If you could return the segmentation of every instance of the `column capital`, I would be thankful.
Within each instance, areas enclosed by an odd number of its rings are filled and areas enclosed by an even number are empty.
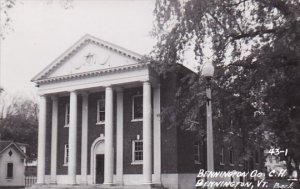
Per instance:
[[[120,86],[117,86],[113,88],[118,92],[123,92],[124,91],[124,87]]]
[[[112,85],[111,84],[107,84],[102,86],[105,88],[112,88]]]
[[[143,85],[150,85],[151,83],[151,81],[149,80],[144,80],[142,81]]]
[[[152,86],[155,88],[160,88],[161,87],[161,83],[156,83],[156,84]]]
[[[90,93],[88,91],[84,91],[80,93],[83,97],[88,97]]]
[[[51,96],[51,100],[55,101],[58,100],[58,96],[54,95],[55,96]]]
[[[76,90],[72,90],[68,92],[71,94],[73,93],[74,94],[78,94],[78,91]]]
[[[109,85],[105,86],[105,91],[109,90],[110,91],[114,90],[113,89],[112,85]]]
[[[42,98],[46,98],[47,97],[46,94],[40,94],[39,97]]]

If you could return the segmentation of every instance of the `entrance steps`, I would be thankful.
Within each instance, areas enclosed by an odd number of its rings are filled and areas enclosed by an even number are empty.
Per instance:
[[[47,185],[34,185],[30,187],[26,188],[27,189],[168,189],[160,185],[155,184],[149,185],[122,185],[124,186],[118,185],[113,185],[109,186],[105,185],[98,184],[100,185],[57,185],[51,184]]]

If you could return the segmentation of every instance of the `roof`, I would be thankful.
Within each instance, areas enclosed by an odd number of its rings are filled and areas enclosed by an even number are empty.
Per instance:
[[[7,149],[12,146],[14,146],[20,153],[24,158],[26,158],[26,154],[22,151],[24,150],[21,150],[20,146],[27,146],[27,144],[20,143],[16,143],[12,141],[0,141],[0,155]]]
[[[90,35],[86,34],[79,40],[56,59],[44,69],[34,77],[31,81],[35,82],[39,80],[46,79],[47,75],[48,77],[52,71],[71,57],[74,53],[78,52],[81,47],[87,43],[90,42],[105,48],[113,51],[117,53],[130,58],[134,60],[141,60],[142,57],[143,56],[139,54],[119,46],[108,42]]]
[[[2,152],[2,150],[6,148],[10,143],[11,145],[11,141],[0,141],[0,152]]]

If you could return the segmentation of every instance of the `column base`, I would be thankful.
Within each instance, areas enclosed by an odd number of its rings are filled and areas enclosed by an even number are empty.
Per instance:
[[[33,185],[38,185],[39,186],[47,184],[45,183],[36,183]]]
[[[88,185],[88,182],[86,181],[82,181],[81,180],[80,185]]]
[[[145,185],[150,185],[151,186],[155,184],[149,182],[145,182],[145,183],[142,184]]]
[[[58,184],[57,183],[57,181],[55,180],[51,180],[49,184],[54,185]]]
[[[161,187],[155,184],[151,183],[144,183],[143,185],[143,189],[148,189],[161,188]]]
[[[57,180],[56,175],[52,175],[51,177],[50,175],[50,180],[49,184],[53,185],[56,184],[57,184]]]
[[[104,182],[103,185],[112,186],[113,186],[113,183],[111,182]]]
[[[81,179],[79,179],[80,186],[81,185],[88,185],[88,182],[87,175],[81,175]]]

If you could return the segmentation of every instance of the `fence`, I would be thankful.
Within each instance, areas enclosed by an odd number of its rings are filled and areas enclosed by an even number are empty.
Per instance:
[[[26,176],[25,179],[25,187],[30,187],[36,183],[37,179],[37,177],[35,176]]]

